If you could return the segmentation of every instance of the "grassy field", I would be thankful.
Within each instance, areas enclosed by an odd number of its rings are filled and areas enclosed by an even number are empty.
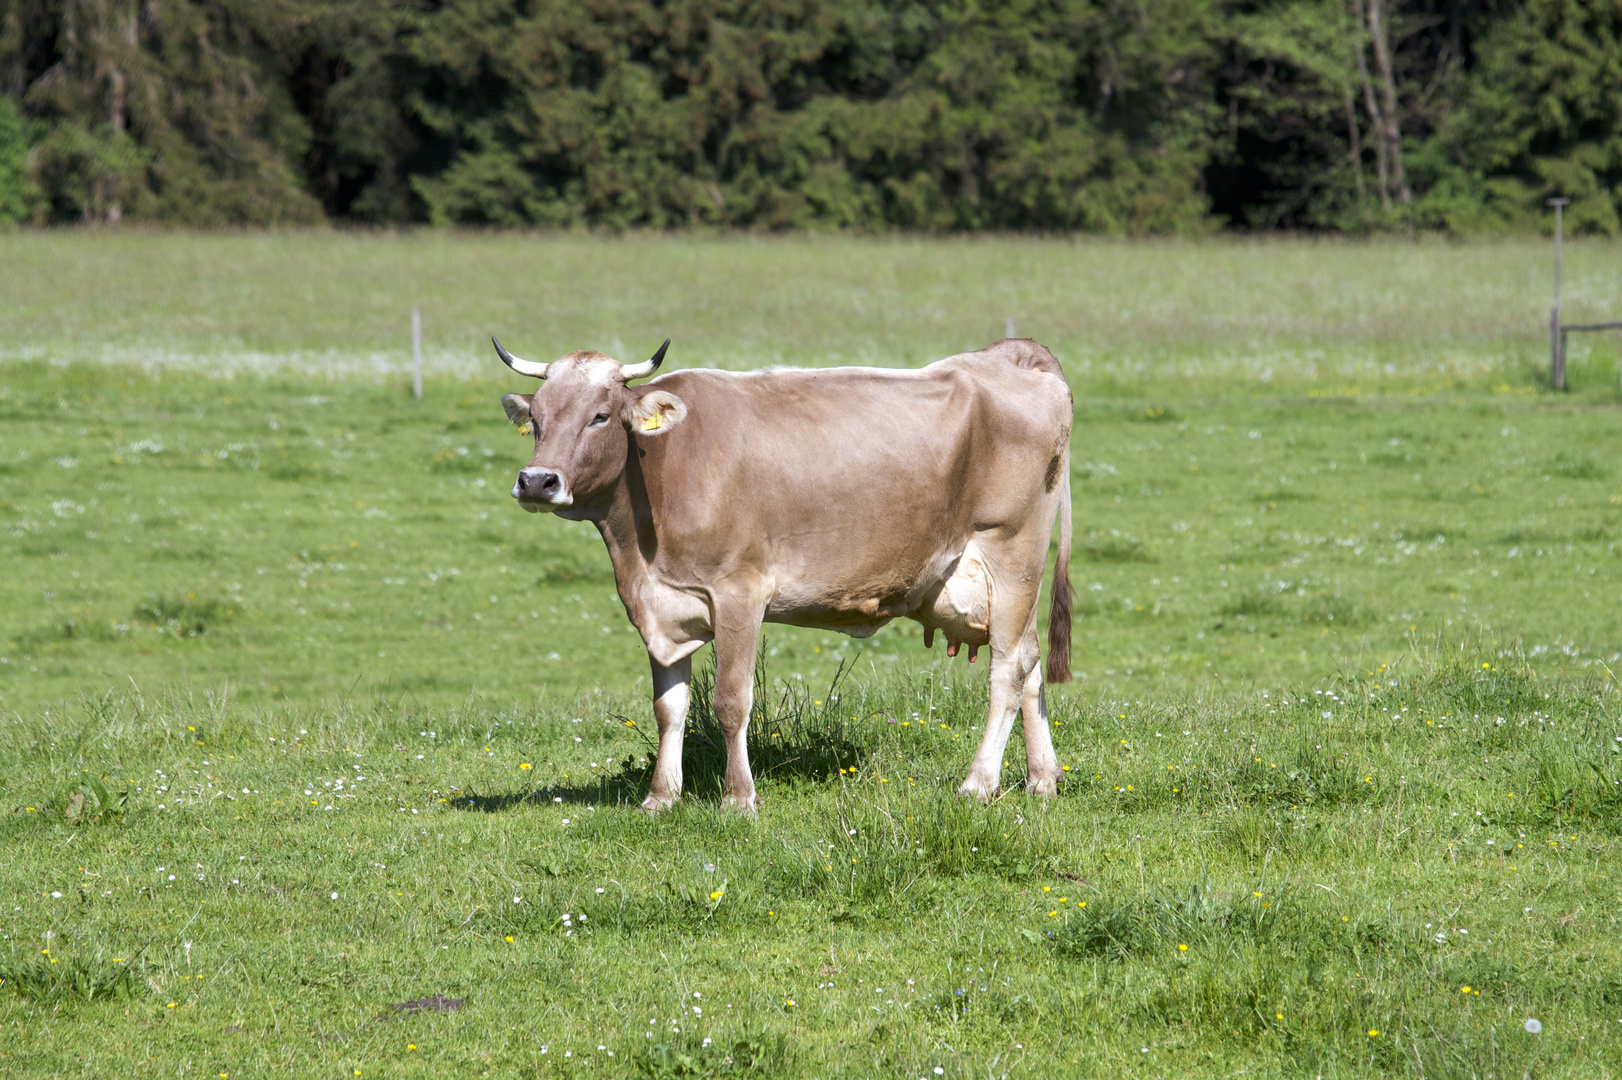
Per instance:
[[[1007,321],[1056,350],[1078,389],[1184,397],[1278,389],[1291,393],[1426,391],[1465,386],[1510,393],[1546,364],[1553,245],[1535,238],[1488,244],[1264,240],[1215,244],[993,239],[702,238],[330,233],[185,235],[131,233],[74,235],[10,233],[0,239],[0,359],[123,361],[152,368],[252,374],[397,375],[409,360],[409,310],[420,305],[428,369],[459,378],[491,379],[489,336],[494,333],[521,355],[553,355],[588,346],[642,359],[668,335],[673,365],[751,368],[771,363],[917,365],[1002,336]],[[1622,273],[1613,242],[1582,240],[1565,245],[1566,321],[1619,319]],[[1572,383],[1586,392],[1618,386],[1615,338],[1574,337]]]
[[[1622,952],[1615,856],[1622,795],[1622,558],[1614,353],[1584,344],[1564,397],[1539,389],[1544,246],[699,240],[317,235],[6,235],[0,257],[0,679],[1,1071],[21,1075],[740,1075],[1592,1076],[1622,1075]],[[593,529],[521,514],[505,493],[526,452],[495,401],[515,384],[484,351],[490,329],[528,356],[598,345],[632,358],[671,333],[672,365],[921,361],[997,337],[1008,317],[1055,348],[1076,387],[1076,683],[1054,694],[1055,740],[1070,777],[1059,800],[962,805],[952,795],[983,724],[984,672],[927,652],[909,623],[865,641],[771,627],[752,749],[766,804],[757,822],[720,816],[714,721],[696,710],[684,806],[656,821],[632,812],[648,773],[646,667]],[[1614,245],[1568,248],[1568,309],[1599,317],[1618,294]],[[406,392],[401,330],[411,303],[423,305],[431,368],[423,401]]]

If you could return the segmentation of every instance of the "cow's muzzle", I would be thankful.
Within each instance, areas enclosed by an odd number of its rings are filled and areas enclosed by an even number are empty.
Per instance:
[[[554,470],[531,466],[523,469],[519,472],[511,494],[526,509],[533,511],[563,508],[572,505],[572,497],[562,476]]]

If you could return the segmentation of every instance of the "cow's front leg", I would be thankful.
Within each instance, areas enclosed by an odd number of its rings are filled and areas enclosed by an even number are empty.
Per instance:
[[[666,668],[650,656],[653,690],[653,708],[659,736],[658,750],[650,791],[641,806],[644,811],[651,814],[669,809],[679,799],[681,791],[683,739],[690,697],[691,660],[689,656]]]
[[[725,737],[727,758],[722,806],[726,809],[754,814],[759,803],[748,760],[747,729],[752,707],[753,678],[759,642],[760,617],[725,621],[718,617],[714,645],[717,669],[714,695],[715,715]]]

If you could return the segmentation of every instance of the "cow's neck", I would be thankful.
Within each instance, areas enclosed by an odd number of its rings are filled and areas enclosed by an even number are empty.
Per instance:
[[[649,564],[656,552],[653,521],[634,442],[627,456],[627,461],[601,515],[592,518],[607,547],[620,593],[629,610],[635,608],[635,597],[648,574]]]

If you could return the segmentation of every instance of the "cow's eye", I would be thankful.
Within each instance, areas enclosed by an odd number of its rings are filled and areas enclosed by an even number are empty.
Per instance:
[[[593,419],[590,426],[599,426],[607,423],[609,416],[605,413],[598,413]]]

